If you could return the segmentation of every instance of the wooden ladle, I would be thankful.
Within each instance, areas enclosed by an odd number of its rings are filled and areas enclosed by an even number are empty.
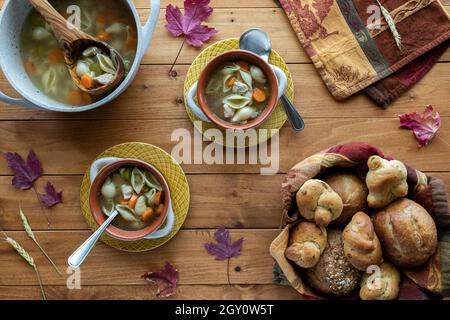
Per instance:
[[[58,41],[59,45],[63,52],[64,58],[70,74],[75,84],[83,91],[93,95],[102,95],[116,88],[125,77],[125,68],[123,60],[119,53],[112,47],[108,44],[78,29],[67,21],[47,0],[28,0],[44,18],[52,29]],[[81,81],[76,72],[76,66],[78,61],[82,56],[83,51],[90,47],[97,47],[114,60],[117,66],[117,70],[112,81],[104,85],[91,89],[86,88],[82,85]]]

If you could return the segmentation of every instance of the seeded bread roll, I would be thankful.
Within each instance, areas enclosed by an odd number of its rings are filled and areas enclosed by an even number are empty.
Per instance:
[[[423,265],[433,254],[436,250],[437,246],[437,230],[433,219],[423,207],[411,200],[405,198],[397,200],[385,208],[376,213],[373,220],[375,230],[383,246],[383,253],[388,257],[390,261],[399,266],[407,268],[413,268]]]
[[[299,266],[305,268],[310,268],[317,264],[321,255],[325,248],[327,243],[327,233],[325,228],[319,227],[315,224],[311,222],[303,221],[290,230],[290,246],[285,251],[285,256],[290,260],[294,262]]]
[[[343,211],[339,217],[331,223],[334,226],[345,226],[351,219],[354,214],[359,211],[364,210],[368,193],[366,185],[356,174],[344,172],[342,173],[334,173],[328,176],[324,180],[341,198],[343,202]]]
[[[354,268],[344,255],[342,236],[342,231],[333,229],[328,229],[327,245],[318,263],[312,268],[306,270],[305,277],[311,287],[323,293],[336,296],[343,296],[348,294],[356,288],[361,278],[361,272]]]

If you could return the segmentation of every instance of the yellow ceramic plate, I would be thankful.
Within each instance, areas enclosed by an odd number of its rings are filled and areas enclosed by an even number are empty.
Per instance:
[[[184,85],[184,98],[187,102],[187,94],[191,86],[197,81],[204,66],[215,57],[227,51],[239,49],[239,38],[230,38],[218,42],[210,46],[200,53],[194,61],[188,71]],[[280,102],[271,115],[257,130],[257,139],[246,140],[245,145],[240,147],[251,147],[268,140],[283,126],[287,119],[282,103]],[[235,144],[227,145],[227,141],[223,141],[223,139],[216,139],[214,130],[207,131],[207,129],[218,129],[215,125],[211,123],[203,121],[196,117],[186,103],[186,109],[189,116],[195,127],[209,140],[228,147],[235,147]],[[269,63],[279,67],[285,72],[288,79],[286,94],[292,102],[294,99],[294,89],[292,76],[285,62],[278,53],[273,50],[269,59]]]
[[[154,249],[164,244],[172,238],[179,230],[183,224],[188,213],[190,200],[189,186],[185,175],[180,165],[165,151],[153,145],[142,143],[132,142],[114,146],[101,154],[97,158],[109,157],[130,158],[138,159],[147,162],[157,168],[165,177],[171,192],[173,210],[175,215],[175,220],[173,229],[167,236],[157,239],[147,239],[135,241],[125,241],[116,239],[105,233],[99,240],[114,248],[125,251],[138,252],[146,251]],[[98,227],[91,214],[88,201],[90,185],[89,167],[85,173],[81,188],[80,197],[83,216],[92,230],[95,231]]]

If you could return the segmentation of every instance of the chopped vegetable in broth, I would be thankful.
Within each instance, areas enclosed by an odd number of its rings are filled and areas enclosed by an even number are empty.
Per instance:
[[[260,68],[244,61],[230,63],[225,63],[213,73],[207,84],[205,95],[207,103],[213,112],[221,119],[231,123],[244,124],[258,117],[265,109],[270,98],[271,90],[265,74]]]
[[[165,195],[160,183],[150,172],[142,168],[136,167],[123,167],[110,175],[103,184],[100,191],[100,201],[103,214],[108,216],[116,209],[120,214],[113,220],[112,224],[118,228],[129,231],[140,230],[150,225],[161,216],[165,209],[164,200]]]
[[[33,9],[26,20],[21,33],[21,54],[24,67],[33,84],[43,93],[59,102],[75,106],[81,106],[90,104],[102,98],[90,95],[77,88],[70,75],[65,63],[63,54],[53,33],[49,26],[37,11]],[[108,43],[121,54],[124,61],[126,73],[128,73],[135,59],[137,47],[137,31],[135,21],[131,11],[123,1],[115,1],[113,6],[110,0],[50,0],[49,2],[66,18],[68,18],[67,7],[77,5],[81,8],[80,15],[81,30],[98,38]],[[76,68],[77,73],[83,85],[88,88],[94,88],[110,82],[117,69],[112,59],[102,52],[98,52],[98,48],[92,47],[83,52],[83,57],[78,62]]]

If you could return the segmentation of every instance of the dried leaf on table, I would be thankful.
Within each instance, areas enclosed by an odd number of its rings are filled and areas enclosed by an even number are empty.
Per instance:
[[[179,278],[179,272],[167,261],[165,265],[161,271],[155,272],[148,272],[143,275],[142,278],[150,282],[155,284],[157,287],[156,297],[168,297],[174,295],[176,292],[176,288]]]
[[[218,32],[215,28],[211,28],[201,24],[212,14],[213,10],[209,5],[210,0],[184,0],[184,16],[180,9],[176,6],[169,4],[166,9],[166,19],[167,23],[166,27],[174,37],[178,37],[184,35],[187,43],[192,46],[196,47],[200,47],[214,35]]]
[[[30,150],[26,161],[17,153],[8,152],[4,154],[9,167],[14,173],[14,177],[12,181],[13,186],[18,189],[27,190],[31,188],[33,184],[43,173],[40,161],[33,150]]]
[[[430,105],[428,105],[423,113],[418,113],[414,112],[409,114],[405,114],[399,115],[400,121],[400,126],[411,130],[414,132],[415,136],[419,143],[418,146],[420,148],[424,146],[429,144],[437,132],[441,125],[441,117],[437,111],[433,116],[433,107]]]
[[[215,256],[216,260],[224,260],[240,256],[243,242],[243,238],[239,239],[235,242],[231,242],[230,234],[229,231],[222,228],[218,228],[215,232],[214,236],[217,243],[208,243],[204,244],[205,249],[207,250],[210,255]]]
[[[43,194],[39,195],[39,198],[42,203],[48,208],[50,208],[57,204],[62,203],[62,198],[63,192],[56,192],[56,191],[52,183],[48,182],[47,183],[45,188],[46,194]]]

